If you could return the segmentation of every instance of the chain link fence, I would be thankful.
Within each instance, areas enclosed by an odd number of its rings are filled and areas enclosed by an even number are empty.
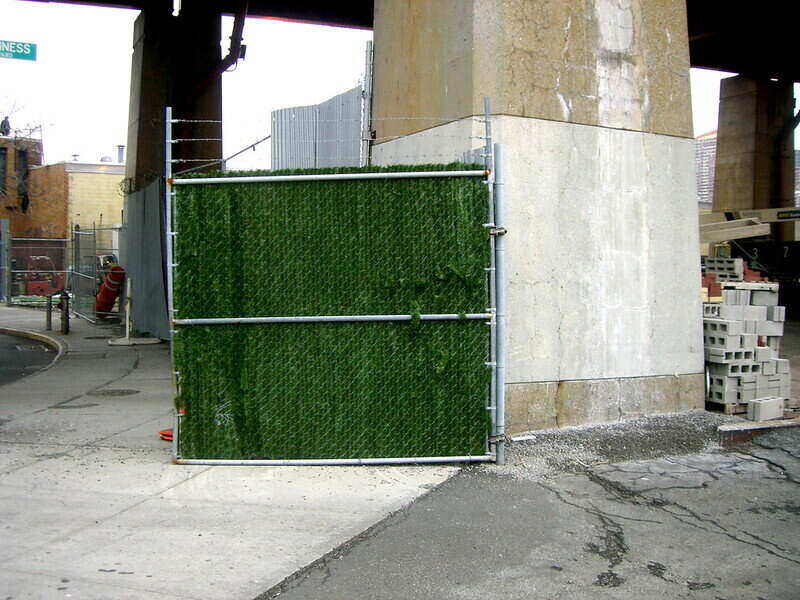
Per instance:
[[[349,169],[347,180],[238,181],[228,173],[222,184],[191,184],[192,180],[174,180],[174,360],[179,382],[178,407],[184,411],[178,443],[181,459],[356,459],[413,457],[490,458],[492,363],[491,336],[489,192],[482,165],[435,165],[409,167]],[[310,172],[315,175],[343,173],[330,169]]]
[[[96,306],[96,296],[111,267],[119,263],[120,236],[124,234],[124,229],[117,226],[82,228],[76,225],[72,230],[70,288],[73,298],[73,311],[79,316],[94,323],[103,320],[119,320],[124,302],[122,293],[110,311],[97,311]]]
[[[44,305],[48,296],[58,293],[66,288],[68,279],[67,248],[67,238],[34,238],[12,237],[7,234],[0,242],[3,246],[0,255],[3,260],[3,295],[7,304]]]

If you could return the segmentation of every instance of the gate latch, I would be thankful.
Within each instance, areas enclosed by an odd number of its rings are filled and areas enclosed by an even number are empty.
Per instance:
[[[491,226],[493,227],[489,227],[489,231],[490,235],[495,236],[499,236],[506,235],[508,230],[504,227],[499,227]]]

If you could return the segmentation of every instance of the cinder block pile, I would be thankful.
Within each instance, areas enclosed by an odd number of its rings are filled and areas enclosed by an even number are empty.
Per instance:
[[[710,274],[715,274],[717,282],[728,281],[742,281],[744,276],[744,260],[740,258],[710,257],[701,257],[701,264],[705,273]]]
[[[750,269],[746,262],[742,259],[738,258],[710,257],[701,257],[701,263],[702,281],[701,285],[703,302],[721,301],[722,284],[729,282],[769,282],[760,271]]]
[[[728,282],[722,284],[722,302],[704,303],[704,335],[705,357],[710,375],[708,400],[713,403],[725,405],[725,412],[731,414],[748,412],[748,403],[755,402],[749,414],[761,417],[779,412],[783,415],[783,401],[791,396],[791,385],[789,360],[779,358],[780,345],[785,319],[785,307],[778,306],[778,284],[758,282]]]

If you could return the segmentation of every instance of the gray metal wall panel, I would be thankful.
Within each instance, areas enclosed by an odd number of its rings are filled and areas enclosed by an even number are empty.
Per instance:
[[[131,279],[132,295],[132,309],[134,328],[140,332],[145,332],[162,339],[169,339],[171,335],[167,312],[163,264],[164,248],[164,221],[163,210],[164,190],[162,181],[158,180],[141,190],[129,195],[125,201],[126,233],[123,239],[125,247],[120,253],[125,262],[121,263]]]
[[[317,135],[316,154],[318,167],[354,166],[361,166],[361,146],[362,88],[359,86],[319,104],[317,114]]]
[[[282,109],[272,112],[271,169],[288,169],[341,166],[360,166],[365,164],[362,145],[363,94],[361,85],[317,105]]]
[[[316,106],[304,106],[277,110],[272,112],[271,163],[271,169],[304,168],[315,168]]]

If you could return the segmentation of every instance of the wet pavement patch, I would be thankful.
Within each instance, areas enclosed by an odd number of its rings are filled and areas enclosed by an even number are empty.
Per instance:
[[[0,385],[9,383],[37,371],[50,364],[53,358],[53,349],[46,344],[14,336],[0,335]]]
[[[105,389],[103,390],[96,390],[87,392],[86,395],[90,396],[101,397],[120,397],[134,395],[140,393],[140,390],[130,389]]]

